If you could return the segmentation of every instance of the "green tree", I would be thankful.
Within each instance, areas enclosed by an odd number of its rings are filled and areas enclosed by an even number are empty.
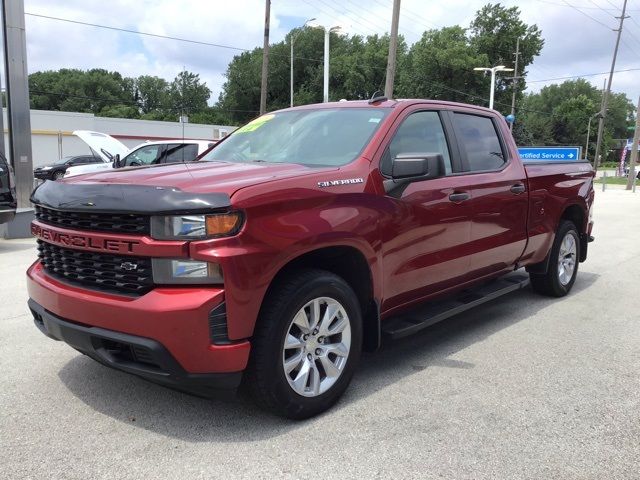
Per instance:
[[[139,107],[142,114],[148,114],[152,112],[161,111],[167,108],[169,104],[169,84],[165,79],[155,76],[150,76],[144,75],[137,78],[135,82],[136,98]]]
[[[84,112],[98,114],[106,107],[119,104],[135,106],[135,100],[133,95],[132,80],[121,76],[118,72],[112,72],[102,69],[93,69],[86,71],[75,69],[62,69],[58,71],[35,72],[29,76],[30,100],[31,108],[37,109],[71,111]]]
[[[170,85],[168,95],[169,103],[168,107],[169,111],[173,111],[176,119],[182,111],[188,115],[206,110],[207,106],[207,102],[210,97],[211,92],[207,85],[201,81],[199,75],[191,72],[182,71],[174,80]]]
[[[583,78],[543,87],[540,92],[526,95],[523,99],[519,123],[523,123],[526,129],[531,135],[531,145],[573,145],[580,146],[585,144],[589,118],[599,111],[602,99],[602,92]],[[627,127],[634,111],[633,105],[624,93],[611,93],[603,141],[603,151],[607,153],[613,145],[614,139],[627,138]],[[597,121],[593,119],[589,147],[589,157],[593,157],[596,139]]]
[[[473,66],[487,64],[487,55],[479,53],[475,47],[469,43],[465,29],[458,26],[426,31],[420,40],[410,47],[404,66],[400,71],[398,77],[398,96],[405,97],[426,98],[447,100],[471,103],[481,103],[489,89],[489,84],[487,79],[473,71]]]
[[[482,65],[474,65],[488,67],[502,65],[514,68],[516,47],[518,39],[520,44],[519,71],[519,76],[525,76],[527,68],[540,53],[544,45],[541,30],[535,25],[529,25],[520,19],[521,12],[518,7],[506,7],[499,3],[495,4],[487,4],[478,11],[470,26],[470,41],[480,54],[486,54],[489,63]],[[512,83],[508,78],[513,74],[502,74],[497,76],[496,83],[496,109],[503,111],[509,110],[513,89]],[[526,80],[522,79],[517,82],[517,96],[520,100],[526,87]]]

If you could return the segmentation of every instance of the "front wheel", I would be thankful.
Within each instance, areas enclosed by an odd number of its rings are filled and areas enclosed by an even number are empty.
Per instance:
[[[578,232],[574,224],[569,221],[562,221],[559,227],[552,247],[550,253],[550,259],[547,273],[543,274],[537,274],[531,273],[530,278],[533,289],[538,293],[549,296],[560,297],[567,295],[571,289],[575,281],[577,275],[580,255],[580,244]]]
[[[307,270],[292,275],[271,288],[260,316],[252,342],[252,351],[246,378],[246,383],[257,402],[280,415],[296,419],[307,418],[327,410],[335,403],[347,388],[361,354],[362,326],[360,307],[354,292],[343,279],[329,272],[318,270]]]

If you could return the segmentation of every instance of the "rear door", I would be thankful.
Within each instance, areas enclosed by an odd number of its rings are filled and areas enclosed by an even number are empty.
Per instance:
[[[384,277],[384,297],[383,310],[388,310],[455,286],[466,274],[470,263],[465,251],[470,238],[471,204],[465,201],[469,195],[464,191],[457,188],[457,175],[462,167],[456,142],[450,135],[451,127],[447,125],[445,112],[414,108],[395,122],[391,129],[392,133],[380,161],[380,172],[383,177],[390,177],[394,159],[398,154],[415,153],[439,153],[443,155],[447,172],[446,177],[413,182],[383,196],[385,214],[379,224],[382,246]]]
[[[511,154],[503,137],[496,118],[490,115],[479,114],[475,111],[456,111],[450,113],[460,148],[461,157],[463,164],[465,181],[471,194],[472,213],[469,278],[477,278],[501,272],[513,267],[523,253],[527,240],[526,230],[528,206],[527,180],[523,165]]]

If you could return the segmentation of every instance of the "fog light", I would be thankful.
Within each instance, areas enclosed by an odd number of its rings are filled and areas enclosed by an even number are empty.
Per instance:
[[[221,269],[219,265],[213,263],[191,260],[159,259],[152,259],[153,281],[157,284],[219,284],[223,282],[223,278]]]

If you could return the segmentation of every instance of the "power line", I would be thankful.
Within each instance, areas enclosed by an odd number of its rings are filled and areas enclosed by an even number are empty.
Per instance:
[[[584,5],[579,5],[577,6],[562,4],[547,0],[536,0],[538,2],[556,6],[576,8],[591,10],[601,9],[606,10],[619,11],[621,7],[616,7],[612,2],[607,2],[615,8],[609,9],[605,9],[601,7],[591,7]],[[627,9],[627,12],[636,11],[640,11],[640,9]]]
[[[166,35],[157,34],[118,27],[75,20],[64,18],[26,12],[25,15],[34,17],[92,27],[134,34],[156,38],[164,39],[205,46],[221,48],[244,52],[249,52],[253,50],[245,48],[221,44],[196,40]],[[312,61],[321,63],[323,60],[301,57],[294,57],[295,59]],[[285,55],[277,55],[284,57],[289,58],[289,54]]]
[[[611,30],[611,27],[593,17],[575,6],[571,4],[566,0],[562,0],[567,6],[572,8],[593,21],[610,30]]]
[[[577,75],[558,77],[545,79],[531,80],[527,80],[527,83],[539,83],[558,80],[563,80],[577,78],[588,77],[592,76],[605,75],[609,74],[609,72],[599,72],[597,73],[590,73]],[[636,71],[640,71],[640,68],[630,68],[628,69],[615,70],[614,73],[619,73]]]
[[[596,8],[615,19],[615,15],[610,12],[609,10],[602,8],[603,7],[597,4],[592,0],[587,0],[592,4],[596,7]]]

